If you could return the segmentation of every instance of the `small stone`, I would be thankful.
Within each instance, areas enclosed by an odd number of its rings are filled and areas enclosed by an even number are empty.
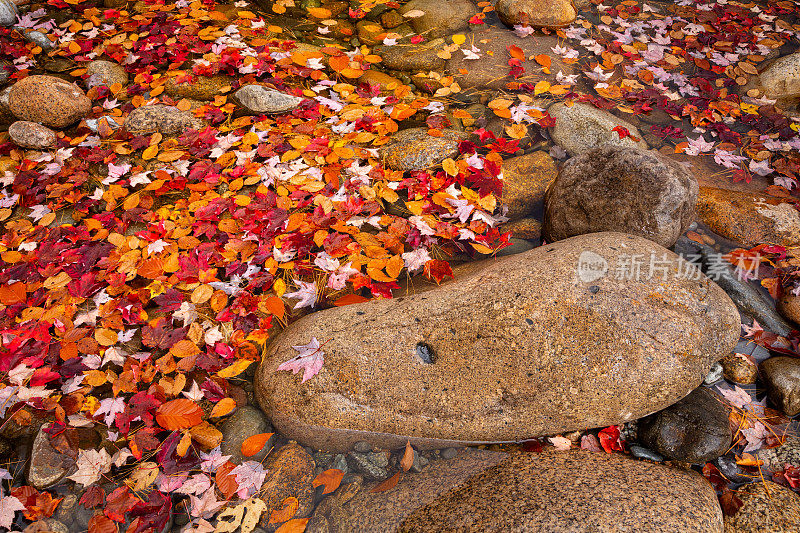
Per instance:
[[[632,445],[628,448],[633,456],[641,459],[645,459],[656,462],[661,462],[665,459],[661,455],[647,448],[640,446],[636,445]]]
[[[9,94],[9,106],[13,114],[21,120],[34,122],[57,128],[61,128],[71,125],[91,112],[92,102],[77,85],[52,76],[42,75],[32,75],[21,80],[13,85]]]
[[[445,459],[447,460],[452,459],[457,456],[458,450],[455,448],[446,448],[442,450],[440,454],[441,458]]]
[[[576,103],[571,106],[567,106],[562,103],[555,103],[548,108],[549,114],[555,118],[555,126],[550,130],[553,141],[573,156],[581,154],[600,146],[611,146],[619,148],[638,148],[644,150],[648,149],[647,144],[641,140],[642,135],[634,125],[613,115],[608,111],[599,109],[589,104]],[[622,137],[614,128],[625,128],[630,135]]]
[[[499,257],[504,257],[518,254],[526,252],[536,248],[536,244],[529,240],[513,237],[509,239],[510,246],[505,247],[497,251],[496,256]]]
[[[786,415],[791,417],[800,413],[800,360],[790,357],[781,356],[770,358],[760,364],[770,401],[783,411]]]
[[[743,384],[754,384],[758,377],[758,367],[748,359],[742,355],[737,353],[733,353],[721,358],[720,363],[723,368],[725,378],[733,382]]]
[[[545,196],[543,235],[550,242],[577,235],[605,231],[617,231],[645,237],[665,247],[672,247],[694,220],[694,208],[698,193],[698,182],[685,168],[657,153],[636,148],[605,145],[584,152],[566,162]]]
[[[796,104],[800,96],[800,52],[796,52],[774,60],[746,85],[742,89],[743,93],[755,88],[760,90],[766,98],[779,101],[780,106]]]
[[[331,463],[330,468],[338,469],[339,470],[346,474],[348,473],[349,469],[346,456],[343,454],[336,454],[333,459]]]
[[[22,148],[41,150],[45,150],[55,146],[57,141],[56,134],[53,130],[34,122],[22,121],[16,121],[9,127],[8,132],[12,141]]]
[[[427,128],[411,128],[399,132],[394,135],[390,143],[381,148],[381,158],[388,167],[397,170],[424,170],[440,163],[445,159],[458,156],[458,143],[468,137],[465,133],[454,130],[441,130],[442,136],[436,137],[429,135]]]
[[[250,84],[242,87],[234,93],[234,97],[245,110],[252,114],[278,114],[288,112],[294,110],[303,102],[303,98],[287,94],[258,85]]]
[[[712,366],[706,377],[704,379],[704,384],[711,385],[720,381],[723,377],[724,370],[722,366],[719,362],[715,362]]]
[[[11,0],[0,0],[0,26],[7,27],[13,26],[16,22],[19,11],[15,3]]]
[[[355,470],[362,473],[370,479],[382,480],[390,476],[385,466],[388,466],[388,458],[385,465],[379,464],[383,461],[375,462],[375,454],[367,453],[352,452],[347,456],[348,464]]]
[[[128,75],[123,66],[114,62],[103,60],[93,60],[86,66],[88,75],[87,82],[87,87],[106,86],[111,87],[112,85],[119,84],[123,87],[128,84]]]
[[[768,480],[761,482],[755,482],[737,491],[737,495],[743,504],[733,516],[725,516],[725,533],[741,533],[764,532],[788,533],[800,530],[800,497],[791,489],[777,484]]]
[[[261,527],[266,527],[272,511],[283,507],[284,500],[288,497],[298,498],[299,506],[293,518],[305,518],[313,511],[315,488],[311,485],[314,478],[315,466],[314,460],[302,447],[295,443],[290,443],[283,446],[268,456],[263,466],[268,472],[267,477],[258,495],[267,504],[267,509],[260,522]]]
[[[554,28],[567,25],[574,21],[577,16],[572,0],[552,0],[545,2],[538,0],[498,0],[494,6],[500,19],[508,26],[523,25]]]
[[[223,440],[221,446],[222,455],[231,455],[230,461],[238,465],[244,460],[249,460],[261,462],[268,454],[274,445],[277,438],[274,434],[257,454],[245,458],[241,452],[241,445],[248,438],[254,435],[266,433],[273,433],[273,429],[262,412],[255,407],[249,406],[240,407],[221,425],[220,429],[223,435]]]
[[[56,47],[55,46],[54,42],[42,32],[34,30],[34,31],[25,32],[23,35],[26,40],[36,45],[40,46],[43,50],[48,51]]]
[[[167,135],[179,135],[190,129],[202,129],[202,122],[187,111],[183,111],[174,106],[159,104],[153,105],[146,105],[135,109],[130,113],[125,121],[125,127],[128,132],[135,135],[151,134],[157,132]]]
[[[732,457],[723,455],[715,460],[716,464],[722,474],[730,481],[734,483],[744,483],[752,481],[752,478],[742,472],[741,468],[736,463],[736,459]]]
[[[191,76],[190,79],[177,83],[177,77],[170,77],[165,85],[165,92],[169,95],[176,99],[183,98],[205,101],[211,100],[226,88],[230,88],[234,81],[230,76],[222,75],[214,76]]]
[[[673,405],[657,413],[640,420],[638,433],[640,441],[647,447],[671,459],[697,464],[713,460],[725,453],[730,448],[732,435],[728,422],[729,411],[720,401],[714,393],[704,387],[700,387]]]
[[[361,42],[369,46],[373,46],[382,41],[381,35],[386,33],[386,30],[378,23],[368,20],[361,20],[356,23],[357,35]]]
[[[354,452],[367,453],[372,451],[372,447],[371,443],[364,441],[359,441],[354,444],[353,448]]]

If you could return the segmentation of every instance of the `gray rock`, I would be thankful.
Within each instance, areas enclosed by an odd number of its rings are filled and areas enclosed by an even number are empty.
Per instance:
[[[346,456],[343,454],[336,454],[333,459],[330,465],[330,468],[337,469],[341,471],[346,474],[348,473],[349,469]]]
[[[398,10],[402,15],[414,11],[423,11],[424,15],[409,19],[414,30],[430,39],[446,36],[467,29],[469,19],[478,12],[477,6],[470,0],[411,0]]]
[[[732,435],[728,422],[729,411],[720,401],[714,393],[701,386],[675,404],[657,413],[639,421],[639,439],[645,446],[671,459],[692,463],[703,463],[713,460],[725,453],[730,448]]]
[[[367,453],[353,452],[347,455],[348,463],[352,469],[362,473],[370,479],[381,480],[386,479],[389,475],[387,468],[388,466],[388,458],[387,454],[373,453]]]
[[[727,479],[733,483],[744,483],[752,481],[753,478],[743,473],[741,469],[736,463],[735,458],[728,456],[722,456],[717,458],[715,462],[719,470]]]
[[[251,460],[261,462],[267,455],[274,445],[277,438],[274,434],[264,446],[261,451],[250,457],[244,458],[241,452],[241,444],[248,438],[254,435],[265,433],[272,433],[273,429],[262,412],[254,406],[244,406],[238,408],[222,425],[220,429],[223,435],[223,440],[221,446],[222,455],[231,455],[230,461],[238,465],[244,460]]]
[[[716,362],[712,366],[709,372],[704,380],[704,384],[711,385],[720,381],[723,377],[724,369],[720,363]]]
[[[153,105],[147,105],[134,109],[125,120],[125,127],[128,132],[135,135],[151,134],[157,132],[167,135],[179,135],[190,129],[201,129],[203,125],[202,121],[193,116],[190,112],[181,110],[174,106],[159,104]]]
[[[562,103],[555,103],[548,108],[550,115],[554,117],[556,121],[555,125],[551,130],[551,136],[554,142],[566,150],[568,154],[574,156],[600,146],[611,146],[619,148],[639,148],[646,151],[649,146],[642,140],[642,135],[634,125],[613,115],[607,111],[599,109],[589,104],[579,103],[568,106]],[[631,136],[621,137],[617,131],[613,131],[615,127],[621,127],[627,129],[629,133],[640,140],[634,141]]]
[[[633,456],[641,459],[645,459],[656,462],[662,462],[664,459],[664,457],[657,453],[647,448],[640,446],[636,445],[632,445],[628,448]]]
[[[55,46],[54,42],[49,39],[45,34],[39,31],[36,30],[32,31],[23,33],[24,38],[30,42],[41,47],[44,51],[48,51],[56,47]]]
[[[242,87],[234,93],[234,99],[248,112],[252,114],[278,114],[288,112],[294,110],[303,102],[303,98],[287,94],[258,85],[251,84]]]
[[[367,453],[372,451],[372,444],[368,442],[364,441],[358,441],[353,447],[354,452]]]
[[[755,88],[760,90],[766,98],[777,100],[782,104],[789,103],[795,103],[800,96],[800,52],[796,52],[774,60],[744,87],[745,91]]]
[[[605,231],[617,231],[641,236],[670,248],[694,220],[694,208],[699,188],[696,179],[684,167],[654,152],[632,148],[606,145],[591,149],[567,161],[545,195],[543,235],[550,242],[577,235]]]
[[[452,459],[457,456],[458,452],[458,449],[454,448],[446,448],[441,451],[440,455],[442,459],[446,459],[447,460]]]
[[[38,490],[42,490],[50,487],[56,484],[69,474],[71,460],[54,449],[50,443],[48,436],[41,427],[34,440],[30,455],[31,459],[27,474],[27,479],[30,484]]]
[[[760,364],[770,401],[783,411],[786,415],[791,417],[800,413],[800,360],[792,357],[781,356],[770,358]]]
[[[413,128],[400,131],[393,136],[391,142],[381,148],[380,155],[385,165],[395,170],[424,170],[441,163],[444,159],[457,156],[459,142],[467,138],[467,134],[454,130],[442,130],[442,136],[438,137],[430,136],[427,128]]]
[[[19,12],[17,6],[12,0],[0,0],[0,26],[7,27],[13,26],[16,22]]]
[[[53,130],[34,122],[22,121],[16,121],[9,127],[8,132],[12,141],[22,148],[41,150],[45,150],[54,147],[57,141],[56,134]]]

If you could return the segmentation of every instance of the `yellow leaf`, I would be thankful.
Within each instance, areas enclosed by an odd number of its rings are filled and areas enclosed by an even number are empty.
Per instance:
[[[110,329],[104,328],[97,328],[95,331],[95,339],[101,346],[105,346],[107,347],[116,344],[118,340],[118,336],[116,332]]]
[[[452,39],[455,44],[459,45],[463,44],[466,40],[466,36],[463,34],[457,34],[452,36]]]
[[[442,166],[445,171],[448,175],[455,176],[458,174],[458,168],[455,161],[451,158],[448,158],[442,161]]]
[[[158,153],[158,145],[150,145],[152,146],[148,146],[143,152],[142,155],[142,159],[147,160],[153,159]]]
[[[248,360],[239,360],[229,366],[217,372],[217,376],[224,378],[231,378],[237,376],[246,370],[250,365],[254,361]]]
[[[537,95],[544,93],[549,91],[550,87],[550,83],[546,80],[542,80],[538,82],[537,83],[534,88],[534,94]]]
[[[236,402],[231,398],[224,398],[216,403],[213,408],[210,415],[211,418],[226,416],[226,415],[231,413],[236,407]]]

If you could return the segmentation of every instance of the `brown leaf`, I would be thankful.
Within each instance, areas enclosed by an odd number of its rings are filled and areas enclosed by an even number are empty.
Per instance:
[[[295,514],[299,506],[299,502],[297,498],[291,496],[284,499],[282,503],[282,507],[279,509],[275,509],[270,513],[269,524],[283,523],[291,519]]]
[[[410,469],[413,464],[414,456],[414,451],[410,444],[410,439],[406,444],[405,450],[400,462],[401,467],[406,473]]]
[[[390,490],[396,486],[400,478],[401,472],[398,472],[391,477],[385,480],[372,489],[370,492],[375,493],[385,492]]]

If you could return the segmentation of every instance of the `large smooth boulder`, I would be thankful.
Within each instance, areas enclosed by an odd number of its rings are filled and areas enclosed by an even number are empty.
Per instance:
[[[545,2],[538,0],[498,0],[495,4],[495,10],[502,21],[509,26],[520,25],[528,25],[538,27],[561,27],[569,24],[575,20],[577,15],[572,0],[552,0]]]
[[[322,311],[298,320],[273,340],[267,349],[255,381],[257,399],[279,433],[315,448],[343,452],[362,439],[386,449],[403,446],[408,438],[418,447],[443,447],[454,443],[512,441],[573,430],[607,426],[635,419],[670,406],[699,385],[712,364],[736,346],[740,325],[736,307],[722,290],[699,273],[693,281],[677,255],[644,238],[616,233],[599,233],[570,239],[477,266],[458,280],[406,298],[368,302]],[[293,346],[307,345],[314,337],[323,344],[324,364],[319,374],[302,384],[302,375],[277,370],[278,365],[298,355]],[[660,269],[648,277],[646,269],[626,274],[622,266],[633,257],[656,258]]]
[[[407,517],[396,531],[414,533],[447,531],[494,532],[521,531],[563,533],[592,532],[627,532],[648,533],[675,532],[722,533],[723,517],[714,489],[703,477],[694,472],[636,460],[617,454],[572,451],[513,456],[502,463],[475,476],[460,487]]]
[[[50,127],[61,128],[71,125],[91,112],[92,102],[76,84],[52,76],[42,75],[31,75],[14,84],[9,93],[9,106],[12,113],[21,120],[39,123]]]
[[[780,104],[795,104],[800,97],[800,51],[791,54],[775,59],[743,88],[746,91],[757,89],[765,96],[770,99],[778,100]]]
[[[601,231],[618,231],[642,236],[670,248],[694,221],[698,187],[697,181],[684,167],[652,151],[610,146],[601,146],[568,160],[546,194],[543,232],[546,240],[553,241],[576,235]]]
[[[554,84],[560,83],[557,79],[557,74],[570,75],[575,71],[573,64],[566,64],[552,52],[552,48],[562,43],[556,35],[538,35],[534,38],[522,38],[504,28],[486,27],[465,33],[466,39],[460,49],[471,51],[473,46],[478,50],[475,54],[479,59],[470,59],[470,55],[465,54],[460,50],[456,50],[446,64],[446,72],[454,77],[462,88],[504,90],[524,84],[535,85],[538,81],[547,80]],[[522,62],[521,66],[524,71],[518,78],[513,78],[508,61],[513,58],[508,50],[512,46],[519,47],[528,59]],[[541,54],[547,55],[552,59],[550,68],[546,69],[532,58]]]

